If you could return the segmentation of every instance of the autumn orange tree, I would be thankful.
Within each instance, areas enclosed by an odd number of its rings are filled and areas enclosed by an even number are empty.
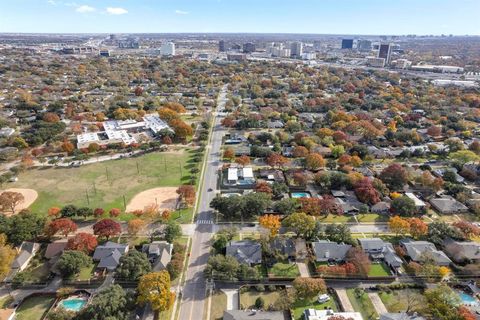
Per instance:
[[[400,217],[401,216],[394,216],[389,219],[388,225],[391,232],[395,233],[396,236],[400,235],[404,235],[408,233],[410,230],[410,224],[408,220]]]
[[[94,251],[98,244],[98,242],[95,236],[91,234],[82,232],[77,234],[73,237],[69,239],[68,240],[66,248],[68,250],[73,250],[82,251],[87,254],[91,254]]]
[[[272,214],[266,214],[264,215],[259,217],[259,222],[262,227],[269,230],[270,231],[270,235],[271,237],[275,237],[277,235],[281,225],[280,218],[280,216]]]
[[[141,219],[133,219],[129,221],[127,227],[128,233],[132,235],[137,235],[140,230],[142,229],[145,224],[145,222]]]
[[[305,162],[306,168],[308,168],[310,170],[317,170],[325,166],[326,162],[322,156],[318,153],[311,153],[305,157]]]
[[[286,158],[277,153],[272,153],[266,160],[267,164],[273,168],[277,167],[282,167],[289,163],[289,160]]]
[[[271,186],[266,182],[264,181],[258,181],[255,186],[255,190],[256,192],[260,192],[265,193],[271,195],[273,191],[272,190]]]
[[[416,239],[418,239],[423,236],[425,236],[428,232],[428,226],[425,222],[418,218],[410,218],[409,220],[408,218],[409,226],[409,231],[410,235]]]
[[[176,191],[176,193],[180,195],[181,200],[185,202],[188,206],[192,206],[195,202],[196,193],[195,191],[195,187],[191,185],[181,185]]]
[[[224,159],[230,160],[230,161],[234,159],[235,157],[235,153],[233,149],[231,148],[226,148],[224,151],[223,155]]]
[[[76,231],[78,227],[77,226],[75,222],[68,218],[59,218],[48,223],[46,227],[46,232],[49,236],[53,236],[57,233],[59,233],[66,237],[71,233]]]
[[[246,155],[241,155],[243,156],[237,157],[234,162],[244,167],[250,164],[250,157]]]
[[[52,207],[48,209],[48,215],[49,217],[53,217],[56,218],[60,216],[61,209],[58,207]]]
[[[12,191],[5,191],[0,194],[0,211],[5,212],[9,211],[13,213],[14,213],[16,208],[20,203],[24,201],[24,197],[21,193]]]
[[[149,273],[142,276],[139,280],[137,290],[138,294],[137,298],[137,302],[142,305],[149,303],[152,309],[157,313],[168,310],[172,307],[175,297],[174,293],[171,290],[170,274],[165,270],[164,271]]]

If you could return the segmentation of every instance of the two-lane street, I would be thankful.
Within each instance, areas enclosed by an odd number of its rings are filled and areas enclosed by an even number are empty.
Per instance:
[[[210,241],[212,234],[214,215],[209,205],[216,193],[217,187],[218,170],[221,158],[221,151],[222,139],[224,132],[220,125],[222,118],[217,112],[213,112],[213,126],[211,140],[206,148],[206,164],[203,183],[200,187],[200,200],[198,206],[198,213],[196,217],[197,222],[195,231],[192,238],[192,248],[188,264],[186,275],[186,282],[183,291],[180,310],[179,319],[203,319],[204,304],[206,295],[205,288],[205,279],[203,274],[208,258],[211,246]],[[224,86],[219,94],[217,106],[217,110],[222,110],[226,102],[226,86]]]

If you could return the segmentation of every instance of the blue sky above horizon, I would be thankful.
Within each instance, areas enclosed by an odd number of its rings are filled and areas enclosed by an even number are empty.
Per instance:
[[[431,34],[480,35],[480,23],[477,16],[480,11],[480,0],[0,0],[0,32],[79,33],[138,33],[217,32],[283,33],[354,34]]]

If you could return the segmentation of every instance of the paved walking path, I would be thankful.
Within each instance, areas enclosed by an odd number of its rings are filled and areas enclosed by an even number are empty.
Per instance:
[[[227,297],[227,305],[226,310],[238,310],[238,290],[234,289],[222,289],[222,290],[225,294]]]
[[[336,289],[336,292],[344,311],[345,312],[355,312],[355,311],[347,295],[347,293],[345,289]]]
[[[310,277],[309,270],[308,271],[308,266],[303,262],[297,262],[297,264],[300,274],[301,277]]]
[[[378,294],[379,293],[371,292],[367,294],[368,295],[378,315],[385,313],[388,313],[388,311],[385,306]]]

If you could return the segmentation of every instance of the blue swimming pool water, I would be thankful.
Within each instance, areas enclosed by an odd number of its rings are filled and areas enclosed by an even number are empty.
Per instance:
[[[79,298],[74,298],[70,299],[62,300],[60,303],[61,306],[67,310],[73,311],[77,312],[83,308],[87,301],[85,299]]]
[[[461,299],[463,304],[472,306],[476,306],[480,304],[479,303],[478,300],[474,297],[470,295],[463,292],[459,292],[460,299]]]
[[[310,194],[306,192],[293,192],[292,194],[291,192],[291,197],[294,198],[303,198],[301,197],[309,198],[310,196]]]

